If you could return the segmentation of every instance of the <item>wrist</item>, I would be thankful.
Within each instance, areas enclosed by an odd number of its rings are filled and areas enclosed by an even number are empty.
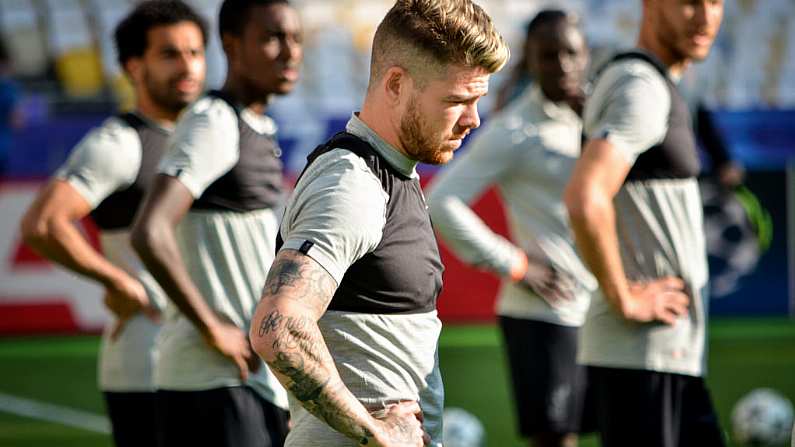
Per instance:
[[[368,416],[368,420],[365,422],[361,428],[361,433],[357,434],[358,445],[361,446],[375,445],[375,444],[379,443],[379,439],[380,429],[378,426],[378,420],[372,416]]]
[[[527,255],[523,252],[519,250],[517,258],[514,261],[512,265],[508,275],[510,279],[514,282],[518,282],[524,279],[528,269],[529,263]]]
[[[98,280],[102,283],[104,287],[108,289],[115,290],[121,289],[120,285],[129,280],[130,276],[122,270],[118,269],[113,269],[103,274],[99,275]]]
[[[222,329],[221,324],[217,321],[206,321],[200,320],[196,326],[199,331],[208,343],[214,345],[216,340],[222,338],[220,334]]]
[[[630,296],[624,296],[624,297],[617,299],[617,308],[621,316],[628,320],[632,320],[636,310],[635,308],[635,304]]]
[[[627,290],[622,293],[618,291],[609,292],[605,292],[605,296],[619,314],[626,319],[631,319],[636,312],[636,303],[633,295]]]

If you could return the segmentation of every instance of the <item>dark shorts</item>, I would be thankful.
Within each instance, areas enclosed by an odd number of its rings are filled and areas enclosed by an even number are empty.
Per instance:
[[[725,443],[709,393],[702,378],[650,371],[596,367],[589,367],[589,380],[594,392],[598,414],[598,421],[603,447],[627,447],[631,446],[658,447],[724,447]]]
[[[127,447],[152,446],[156,445],[156,394],[152,392],[103,392],[105,400],[107,412],[111,423],[114,442],[117,447]]]
[[[204,445],[218,447],[282,447],[287,436],[289,413],[271,404],[249,387],[231,387],[200,391],[157,391],[158,407],[158,445],[162,447],[170,447],[182,445]]]
[[[503,335],[509,363],[520,433],[528,437],[541,433],[586,433],[594,430],[594,418],[590,409],[590,399],[587,395],[587,370],[576,363],[578,328],[565,326],[533,320],[511,318],[500,316],[499,322]]]

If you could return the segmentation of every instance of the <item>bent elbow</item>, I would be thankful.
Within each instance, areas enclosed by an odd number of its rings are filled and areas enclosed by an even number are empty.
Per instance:
[[[252,325],[249,331],[249,338],[252,348],[257,355],[267,363],[269,363],[275,359],[279,350],[279,345],[274,338],[273,334],[263,330],[262,327],[256,325]]]
[[[272,342],[268,339],[267,334],[260,334],[260,329],[253,324],[249,331],[249,339],[253,350],[258,356],[267,362],[269,358],[273,358],[272,351]]]
[[[563,199],[565,205],[570,219],[579,219],[584,216],[586,207],[586,195],[584,189],[579,186],[581,185],[569,183],[564,192]]]
[[[570,220],[574,222],[586,222],[591,220],[601,213],[604,207],[605,197],[598,191],[592,188],[586,188],[575,184],[568,186],[564,193],[564,201]]]
[[[28,245],[32,247],[36,247],[47,242],[50,238],[52,225],[50,219],[46,219],[38,215],[26,214],[20,222],[20,231],[23,241]]]
[[[142,258],[146,258],[149,254],[153,252],[158,245],[157,240],[157,233],[154,229],[154,225],[148,222],[139,222],[134,227],[130,235],[130,241],[133,248],[138,255]]]

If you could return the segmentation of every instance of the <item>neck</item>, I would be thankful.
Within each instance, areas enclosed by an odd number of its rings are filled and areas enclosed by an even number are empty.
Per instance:
[[[172,127],[175,123],[179,115],[179,111],[174,112],[166,109],[155,104],[148,95],[142,94],[138,94],[135,109],[139,114],[161,126],[166,127]]]
[[[238,76],[234,76],[230,74],[227,78],[221,90],[229,95],[244,108],[250,109],[257,114],[264,114],[271,99],[272,95],[266,93],[254,91],[245,84]]]
[[[363,104],[361,112],[359,112],[358,117],[364,123],[380,137],[398,151],[407,157],[411,158],[404,149],[399,134],[399,130],[400,122],[396,123],[392,121],[390,111],[383,106],[383,101],[376,101],[368,95]]]
[[[647,51],[657,57],[663,64],[667,66],[671,75],[678,77],[681,75],[690,63],[690,59],[681,57],[669,48],[663,45],[660,40],[655,37],[651,26],[643,26],[637,43],[637,47]]]

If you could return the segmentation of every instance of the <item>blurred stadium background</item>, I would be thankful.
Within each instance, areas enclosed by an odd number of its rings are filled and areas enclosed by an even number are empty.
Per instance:
[[[0,36],[9,50],[14,80],[21,90],[17,126],[11,129],[7,170],[0,175],[0,446],[109,446],[101,398],[94,384],[98,331],[109,317],[100,304],[100,288],[43,262],[21,243],[16,224],[36,191],[88,129],[131,102],[130,89],[116,64],[111,32],[134,0],[1,0],[0,5]],[[681,84],[693,100],[707,105],[734,158],[748,169],[746,184],[770,213],[773,231],[771,247],[761,256],[755,270],[738,279],[711,302],[710,381],[725,428],[734,401],[751,389],[770,386],[795,401],[795,291],[795,175],[795,0],[727,0],[723,29],[709,59],[691,70]],[[295,174],[303,165],[305,155],[321,140],[341,128],[358,105],[367,82],[370,40],[375,27],[392,2],[384,0],[292,0],[302,12],[306,34],[304,71],[297,92],[275,102],[270,112],[279,123],[288,172]],[[486,427],[489,446],[518,446],[499,335],[493,324],[493,303],[497,280],[463,266],[445,252],[446,278],[439,309],[447,325],[441,342],[441,362],[446,383],[448,405],[462,407],[478,416]],[[481,0],[518,55],[526,21],[541,7],[553,5],[579,12],[597,61],[612,49],[633,45],[639,17],[640,0]],[[215,34],[208,48],[208,87],[218,87],[224,77],[224,59]],[[506,231],[497,197],[490,192],[476,206],[489,223]],[[188,0],[213,23],[220,0]],[[487,117],[493,94],[483,104],[480,112]],[[493,92],[504,79],[506,70],[492,81]],[[436,168],[422,167],[425,180],[432,177]],[[90,222],[84,222],[87,233],[95,233]],[[63,419],[59,422],[42,420],[44,416]],[[584,445],[597,445],[591,438]]]

